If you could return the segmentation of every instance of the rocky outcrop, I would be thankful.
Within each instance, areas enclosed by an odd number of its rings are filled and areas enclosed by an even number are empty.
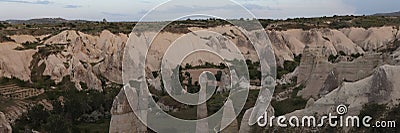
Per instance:
[[[143,133],[147,132],[147,127],[140,121],[132,110],[131,106],[130,106],[126,96],[125,90],[123,89],[122,89],[115,99],[112,106],[111,113],[112,116],[110,124],[110,128],[109,132],[112,133],[131,133],[129,132],[136,133]]]
[[[399,36],[395,34],[399,31],[394,27],[384,26],[386,27],[372,28],[367,29],[361,28],[351,28],[341,29],[342,32],[350,39],[356,44],[361,47],[365,50],[370,51],[376,50],[383,47],[386,47],[388,43],[392,42],[395,39],[399,37]]]
[[[328,58],[324,53],[324,48],[318,47],[313,47],[307,46],[304,51],[301,61],[300,65],[294,74],[297,79],[298,84],[303,84],[306,86],[303,90],[299,91],[299,95],[307,99],[310,97],[319,98],[320,94],[323,95],[328,93],[338,86],[338,85],[344,81],[357,81],[371,75],[373,70],[378,66],[392,62],[392,58],[388,58],[386,55],[370,53],[365,53],[365,55],[352,61],[345,61],[334,64],[328,62]]]
[[[361,47],[356,44],[350,39],[342,32],[338,30],[326,29],[314,29],[307,31],[296,29],[292,29],[285,31],[267,31],[268,34],[273,45],[274,50],[278,61],[280,61],[277,63],[282,65],[283,61],[288,60],[293,60],[294,55],[302,54],[305,47],[320,47],[322,51],[320,53],[326,56],[333,55],[337,55],[339,51],[343,51],[345,53],[349,55],[359,53],[361,54],[365,52]]]
[[[399,79],[400,77],[400,67],[398,66],[384,65],[374,70],[372,75],[361,80],[354,82],[346,82],[342,83],[339,87],[317,100],[312,104],[308,105],[305,109],[295,111],[285,115],[288,116],[307,116],[316,114],[318,115],[322,115],[330,113],[335,113],[336,106],[340,104],[348,105],[348,115],[358,115],[364,104],[368,103],[387,104],[391,106],[395,105],[399,103],[398,98],[400,95],[400,89],[396,86],[400,85]]]
[[[35,37],[31,35],[14,35],[9,37],[17,43],[21,44],[25,43],[29,43],[38,42],[38,39]]]
[[[282,64],[284,60],[293,60],[294,55],[302,54],[301,64],[290,77],[298,77],[297,83],[307,86],[298,94],[306,98],[310,98],[307,103],[307,108],[302,111],[293,112],[293,114],[305,115],[301,113],[309,113],[316,109],[322,113],[332,111],[331,108],[342,102],[333,98],[343,97],[338,94],[332,97],[333,93],[337,93],[338,89],[346,86],[351,83],[342,81],[360,82],[364,80],[369,76],[374,75],[373,70],[377,67],[386,63],[386,56],[364,52],[377,48],[371,46],[365,47],[353,37],[352,29],[333,30],[327,29],[315,29],[307,31],[295,29],[297,30],[279,31],[267,31],[273,46],[278,61]],[[157,38],[153,41],[154,44],[148,54],[149,62],[147,69],[151,71],[156,71],[160,68],[159,63],[163,54],[167,49],[171,42],[182,36],[181,34],[164,32],[159,34]],[[230,38],[232,42],[239,42],[239,49],[242,51],[249,51],[249,54],[244,54],[249,58],[255,58],[251,56],[254,55],[249,43],[242,39],[245,37],[236,34],[235,30],[230,31],[231,27],[222,27],[211,28],[211,29],[229,35],[235,35],[240,37]],[[336,55],[341,51],[348,55],[355,54],[363,54],[365,55],[352,61],[342,60],[344,61],[335,64],[328,62],[328,55]],[[123,111],[118,114],[113,114],[112,127],[115,126],[120,129],[123,124],[116,124],[118,120],[127,121],[126,123],[132,123],[137,116],[132,115],[132,111]],[[248,125],[248,120],[250,116],[251,110],[247,110],[240,124],[240,132],[250,132],[254,129]],[[194,58],[185,63],[196,65],[198,59]],[[114,106],[125,106],[129,107],[127,103],[116,102]],[[333,103],[320,100],[329,97],[336,102]],[[145,34],[138,38],[147,41]],[[369,92],[358,90],[353,93],[359,92],[365,94]],[[348,94],[347,99],[354,100],[351,98],[353,94]],[[121,117],[131,115],[129,119]],[[389,30],[389,28],[377,29],[382,30]],[[328,106],[321,106],[323,102]],[[270,115],[274,112],[269,110]],[[195,31],[200,29],[190,29]],[[361,103],[357,107],[361,108]],[[113,131],[118,131],[118,129],[113,129]],[[343,91],[348,89],[339,89]],[[148,34],[156,34],[154,33],[145,33]],[[388,42],[384,40],[380,42]],[[361,32],[368,32],[366,31],[358,31]],[[156,83],[152,83],[154,86]],[[372,83],[372,81],[367,82]]]
[[[108,31],[104,31],[98,36],[90,35],[75,31],[64,31],[57,35],[50,38],[44,42],[44,44],[51,45],[57,45],[62,44],[66,46],[62,52],[49,55],[44,61],[46,65],[46,68],[43,74],[51,76],[51,78],[57,82],[60,82],[66,75],[71,75],[72,81],[75,82],[78,89],[84,89],[79,83],[86,83],[88,88],[91,89],[102,90],[102,77],[112,82],[121,83],[122,81],[121,77],[122,73],[122,55],[124,46],[128,38],[126,35],[122,34],[115,35]]]
[[[31,62],[33,58],[31,57],[37,52],[34,50],[29,50],[19,51],[14,49],[21,46],[22,45],[10,42],[5,42],[7,43],[0,43],[0,77],[5,77],[10,78],[14,77],[25,81],[29,81],[30,79],[31,71],[29,67]]]
[[[82,82],[87,84],[90,89],[101,90],[102,79],[118,83],[122,83],[121,76],[122,63],[121,62],[125,44],[128,39],[128,35],[122,34],[114,34],[106,30],[97,35],[90,35],[79,31],[67,30],[53,36],[46,35],[37,37],[29,35],[15,35],[10,37],[17,43],[9,43],[0,45],[0,50],[5,50],[0,52],[0,77],[15,77],[26,81],[30,80],[30,72],[29,67],[35,50],[29,50],[17,51],[13,49],[21,43],[32,42],[38,42],[43,43],[49,46],[54,45],[62,45],[66,46],[60,52],[47,55],[40,60],[46,65],[43,75],[47,75],[57,82],[60,82],[65,76],[70,75],[78,88],[83,89],[79,83]],[[386,46],[396,38],[400,37],[396,28],[390,27],[368,28],[367,29],[357,28],[349,28],[337,30],[331,29],[314,29],[310,30],[292,29],[285,31],[267,31],[273,46],[278,63],[278,65],[282,65],[285,60],[293,60],[294,55],[304,54],[303,52],[306,47],[321,47],[321,54],[327,56],[336,55],[340,50],[349,55],[378,49]],[[183,35],[182,33],[162,32],[153,40],[153,44],[148,53],[148,69],[151,71],[156,71],[160,68],[159,63],[163,55],[172,42]],[[253,47],[246,37],[239,30],[232,26],[219,26],[205,29],[222,34],[237,46],[246,58],[254,60],[258,59],[257,55]],[[183,62],[195,65],[201,64],[205,62],[219,62],[219,60],[210,60],[214,58],[198,58],[204,56],[192,56]],[[188,29],[193,31],[206,30],[202,28],[193,27]],[[144,34],[157,34],[149,32]],[[208,57],[208,55],[200,53],[202,55]]]

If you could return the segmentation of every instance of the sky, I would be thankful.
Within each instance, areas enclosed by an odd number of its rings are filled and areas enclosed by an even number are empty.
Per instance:
[[[231,6],[236,3],[225,3],[220,0],[189,0],[171,0],[173,1],[165,0],[0,0],[0,20],[19,19],[46,18],[50,17],[55,18],[59,17],[71,20],[87,20],[100,21],[104,18],[110,21],[139,21],[147,12],[152,11],[157,13],[152,16],[151,20],[157,20],[161,21],[184,15],[197,14],[205,14],[217,16],[225,16],[222,18],[239,18],[243,17],[247,18],[247,16],[239,12],[236,6]],[[395,12],[400,11],[400,0],[236,0],[236,2],[247,9],[258,18],[281,19],[300,17],[316,17],[338,15],[368,15],[378,13]]]

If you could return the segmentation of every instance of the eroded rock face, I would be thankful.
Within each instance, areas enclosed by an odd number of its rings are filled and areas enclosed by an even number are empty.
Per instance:
[[[246,110],[241,122],[240,126],[239,133],[250,133],[254,132],[255,128],[258,128],[257,122],[255,125],[249,125],[249,121],[251,114],[253,110],[253,108],[249,108],[251,109]],[[267,114],[267,118],[273,117],[275,112],[273,107],[271,106],[269,106],[266,110]],[[265,126],[267,127],[270,125]],[[271,123],[266,123],[269,124]]]
[[[393,27],[385,26],[386,27],[371,28],[367,29],[361,28],[351,28],[341,29],[342,32],[350,39],[359,46],[363,48],[365,50],[370,51],[375,50],[382,47],[386,47],[388,43],[392,41],[396,38],[398,38],[398,36],[396,36],[397,29]]]
[[[128,39],[128,35],[122,34],[114,34],[106,30],[97,35],[90,35],[79,31],[67,30],[53,36],[45,36],[37,37],[29,35],[18,35],[12,36],[16,43],[7,43],[8,45],[1,44],[0,50],[5,50],[0,52],[0,77],[14,77],[28,81],[30,80],[30,68],[32,57],[35,52],[34,50],[15,51],[13,49],[21,43],[41,41],[45,44],[52,45],[62,44],[66,47],[60,52],[47,55],[40,62],[45,64],[46,68],[43,75],[47,75],[57,82],[60,82],[65,76],[70,75],[78,88],[83,89],[79,83],[82,82],[87,84],[90,89],[101,90],[101,82],[102,78],[118,83],[122,83],[121,76],[122,63],[121,63],[124,47]],[[304,54],[303,52],[306,47],[321,47],[321,54],[326,56],[335,55],[340,51],[349,54],[363,53],[385,47],[389,43],[400,36],[395,34],[397,29],[390,27],[368,28],[367,29],[357,28],[349,28],[337,30],[329,29],[316,29],[308,30],[292,29],[285,31],[267,31],[273,46],[278,63],[278,65],[282,65],[285,60],[293,60],[294,55]],[[170,45],[170,40],[175,40],[183,35],[182,33],[161,32],[153,42],[151,49],[148,54],[148,59],[149,65],[147,66],[150,71],[156,71],[160,68],[159,65],[161,58]],[[231,26],[219,26],[206,29],[225,35],[229,40],[237,45],[245,57],[254,60],[258,59],[254,49],[246,37],[237,29]],[[193,65],[197,65],[208,61],[213,62],[213,60],[203,60],[197,57],[201,56],[193,56],[185,62]],[[188,29],[194,31],[205,30],[202,28],[194,28]],[[149,31],[147,34],[156,34]],[[399,54],[394,53],[393,56],[398,56]],[[144,40],[149,40],[143,35]]]
[[[328,58],[324,53],[323,48],[319,47],[315,47],[307,46],[304,51],[301,61],[300,65],[294,74],[297,78],[297,82],[306,86],[303,90],[299,91],[299,95],[306,99],[312,97],[318,99],[322,95],[326,94],[339,86],[337,85],[344,81],[357,81],[366,77],[370,76],[375,68],[381,65],[392,62],[392,60],[385,55],[369,53],[365,53],[365,55],[350,62],[349,61],[345,61],[334,64],[328,62]]]
[[[72,81],[75,82],[78,89],[83,89],[80,84],[81,82],[86,83],[88,88],[91,89],[102,90],[102,82],[100,78],[102,77],[110,81],[118,83],[122,83],[121,77],[122,73],[122,59],[123,49],[128,38],[127,35],[121,34],[115,35],[105,29],[99,36],[90,35],[75,31],[65,31],[55,36],[51,37],[43,43],[50,45],[64,44],[65,46],[64,50],[60,53],[52,54],[44,60],[46,67],[44,75],[48,75],[57,82],[61,82],[64,76],[71,75]]]
[[[125,91],[126,90],[122,89],[115,99],[111,110],[111,114],[112,116],[110,124],[110,128],[109,132],[112,133],[145,133],[147,132],[147,128],[137,117],[132,110],[131,106],[130,106],[126,96]]]
[[[37,39],[37,38],[31,35],[14,35],[9,37],[11,38],[11,39],[15,41],[15,42],[20,44],[27,43],[31,43],[39,41]]]
[[[374,46],[364,46],[362,42],[355,41],[353,30],[358,30],[360,29],[344,29],[340,30],[320,29],[314,29],[309,31],[299,30],[277,31],[269,31],[267,32],[272,42],[277,59],[281,64],[285,60],[293,60],[294,55],[303,54],[302,58],[301,65],[291,77],[298,77],[298,82],[305,84],[306,88],[299,92],[305,98],[314,97],[307,101],[307,108],[302,111],[296,111],[292,114],[305,115],[313,111],[318,111],[321,113],[331,112],[333,107],[342,102],[347,103],[353,102],[356,109],[359,111],[366,99],[377,99],[372,97],[370,98],[363,97],[367,92],[360,90],[352,92],[352,94],[342,96],[338,94],[338,86],[341,91],[345,91],[348,86],[349,82],[341,83],[345,81],[359,82],[368,79],[369,76],[374,75],[373,70],[377,67],[385,63],[385,57],[378,54],[371,54],[364,51],[378,49]],[[148,56],[150,65],[146,67],[151,71],[156,71],[160,68],[159,63],[163,54],[169,45],[161,45],[164,44],[169,44],[170,40],[174,40],[182,35],[181,34],[164,32],[160,34],[156,40],[154,40],[154,45]],[[340,50],[349,55],[358,53],[366,55],[351,62],[346,61],[335,64],[328,62],[328,55],[337,55]],[[247,111],[246,112],[240,126],[240,132],[251,132],[252,127],[247,125],[249,116],[251,112]],[[240,49],[250,51],[249,57],[254,54],[249,47],[249,43],[243,40],[239,37],[231,40],[241,43]],[[379,31],[387,33],[392,30],[389,28],[380,28],[367,31],[360,30],[360,34],[371,34],[367,36],[376,36],[371,33]],[[224,33],[234,35],[235,31],[229,31],[230,27],[218,27],[213,30]],[[357,85],[351,88],[356,88],[372,86],[372,80],[369,80],[368,83]],[[124,112],[114,117],[114,121],[126,118],[119,118],[119,116],[131,114],[131,112]],[[139,38],[146,42],[145,34],[156,34],[154,33],[145,33]],[[377,37],[382,43],[387,43],[388,39]],[[363,95],[358,99],[352,99],[352,95]],[[196,64],[196,58],[193,58],[189,64]],[[321,99],[325,99],[328,97],[332,98],[322,102]],[[339,97],[343,100],[333,99]],[[332,93],[336,93],[334,97]],[[375,45],[375,42],[370,45]],[[377,87],[379,84],[375,84]],[[363,94],[357,94],[359,92]],[[382,97],[380,95],[376,97]]]
[[[284,116],[308,116],[316,114],[320,116],[325,114],[334,113],[337,105],[342,104],[348,105],[348,115],[358,115],[363,105],[367,103],[388,104],[391,106],[398,104],[399,101],[397,100],[400,95],[400,89],[395,87],[400,85],[400,81],[398,80],[400,77],[400,66],[384,65],[374,70],[373,74],[370,76],[361,80],[354,82],[344,82],[337,88],[323,97],[317,100],[312,104],[311,104],[304,109],[295,111]]]
[[[5,43],[0,43],[0,77],[5,77],[10,78],[14,77],[25,81],[29,81],[30,79],[31,71],[29,67],[32,60],[32,57],[36,51],[34,50],[29,50],[19,51],[14,49],[21,46],[21,45],[16,43],[8,42]]]

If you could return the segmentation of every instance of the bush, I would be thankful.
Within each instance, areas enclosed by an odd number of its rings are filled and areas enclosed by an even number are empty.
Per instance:
[[[351,57],[356,58],[360,57],[361,56],[363,55],[359,53],[356,54],[351,54]]]
[[[277,79],[281,79],[283,75],[293,72],[300,64],[300,62],[294,61],[284,61],[284,65],[283,68],[279,66],[277,68]]]
[[[338,54],[342,56],[346,56],[346,53],[343,51],[339,51],[339,53]]]
[[[334,56],[336,55],[331,55],[328,57],[328,61],[332,63],[334,63],[337,59],[339,56],[338,55]]]
[[[305,87],[302,85],[300,85],[300,86],[293,89],[292,95],[288,98],[282,101],[272,101],[271,104],[274,107],[275,111],[275,116],[278,116],[286,114],[294,111],[297,110],[305,108],[307,101],[301,97],[297,96],[298,91],[299,91]]]
[[[215,73],[215,77],[217,81],[221,81],[222,73],[222,71],[218,70],[216,74]]]
[[[0,34],[0,42],[4,42],[13,41],[12,39],[1,33]]]
[[[103,92],[99,92],[94,90],[79,91],[75,89],[60,90],[46,91],[45,94],[52,104],[53,106],[53,111],[44,110],[42,106],[38,105],[30,109],[26,115],[26,117],[23,117],[16,121],[15,126],[13,126],[13,130],[17,132],[20,131],[30,130],[32,129],[37,131],[46,132],[63,132],[70,133],[79,132],[81,125],[85,125],[88,123],[99,123],[97,124],[109,123],[110,118],[108,114],[109,114],[114,99],[117,94],[122,86],[120,85],[111,85],[115,87],[109,88],[105,88]],[[64,97],[64,105],[62,106],[60,101],[57,99],[61,96]]]

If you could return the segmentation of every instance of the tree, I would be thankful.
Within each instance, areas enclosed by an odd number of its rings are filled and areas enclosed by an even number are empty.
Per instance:
[[[221,81],[222,73],[222,71],[218,70],[216,74],[215,73],[215,77],[217,81]]]
[[[39,104],[39,105],[34,106],[28,113],[27,115],[33,127],[39,127],[43,124],[46,123],[47,120],[50,114],[44,109],[43,105]]]
[[[65,118],[60,115],[51,115],[47,120],[48,122],[44,125],[44,129],[50,133],[72,133],[73,131],[73,126],[71,122],[65,119]]]
[[[191,69],[192,67],[190,64],[186,63],[185,68],[186,69]]]
[[[189,78],[190,77],[191,77],[190,73],[186,71],[185,74],[185,76]]]
[[[331,55],[328,57],[328,61],[334,63],[339,56],[338,55],[334,56],[336,55]]]
[[[226,67],[227,66],[223,63],[220,63],[219,66],[220,69],[225,69]]]
[[[343,51],[339,51],[339,55],[344,56],[346,56],[346,53]]]

